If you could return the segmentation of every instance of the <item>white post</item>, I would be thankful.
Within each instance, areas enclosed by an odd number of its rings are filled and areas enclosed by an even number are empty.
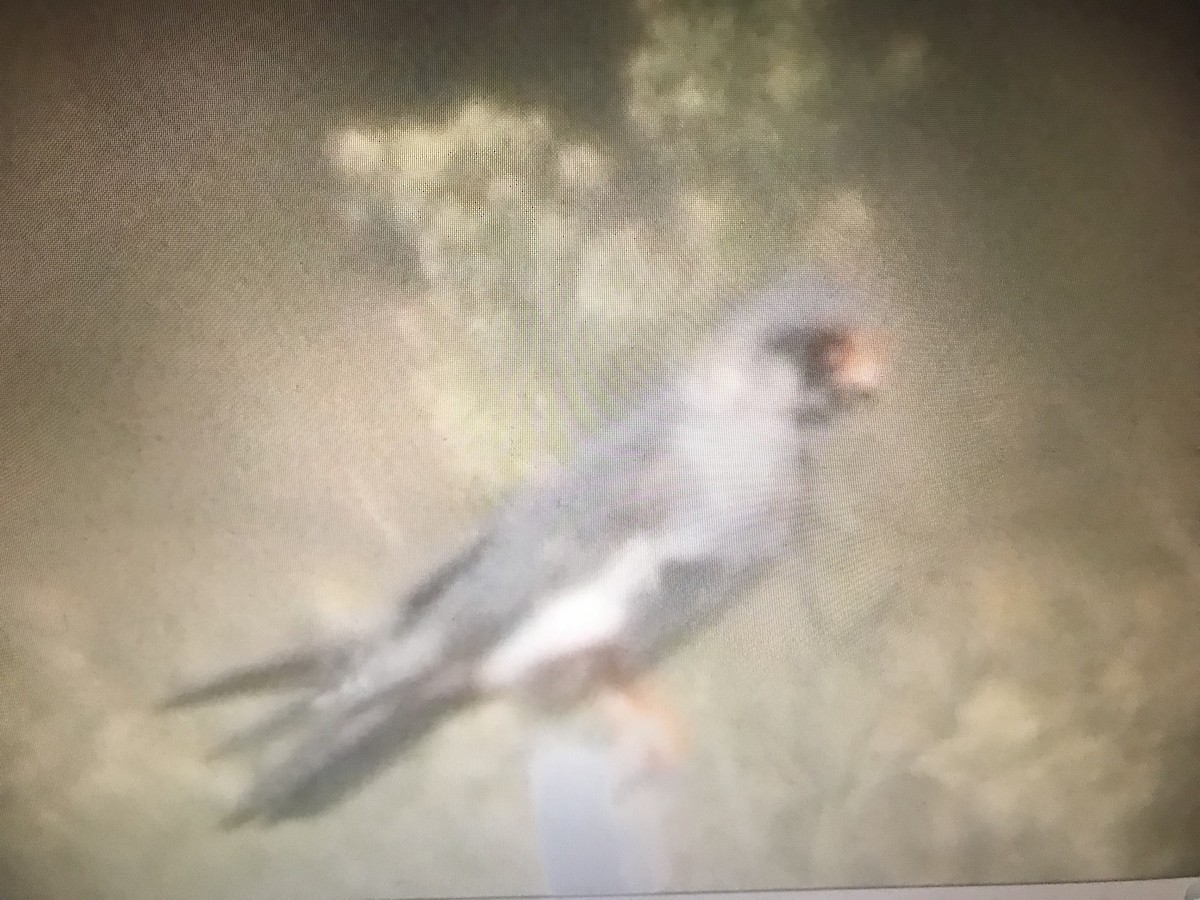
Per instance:
[[[670,790],[667,780],[651,776],[633,782],[615,749],[557,734],[543,733],[534,738],[529,770],[545,889],[549,895],[604,895],[645,893],[665,890],[669,876],[663,834]]]

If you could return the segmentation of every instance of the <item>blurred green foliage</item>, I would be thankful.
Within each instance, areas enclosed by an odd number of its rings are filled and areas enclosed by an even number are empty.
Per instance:
[[[573,425],[602,413],[623,383],[631,382],[709,319],[724,290],[744,285],[763,269],[803,260],[819,204],[835,189],[832,157],[843,120],[838,108],[849,92],[899,91],[919,70],[919,54],[900,67],[890,57],[871,78],[838,82],[815,18],[826,3],[785,0],[730,4],[644,0],[644,42],[631,53],[626,70],[625,128],[634,139],[616,144],[622,151],[565,137],[538,111],[505,109],[483,98],[451,110],[440,123],[399,123],[383,129],[346,131],[336,136],[332,153],[353,193],[383,207],[390,226],[411,243],[433,329],[444,328],[445,346],[467,347],[462,375],[475,389],[495,390],[497,379],[513,386],[543,445],[562,445]],[[652,176],[632,187],[626,176],[635,170]]]

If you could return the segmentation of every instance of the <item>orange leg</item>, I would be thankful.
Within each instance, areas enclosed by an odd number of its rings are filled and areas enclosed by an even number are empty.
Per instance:
[[[601,695],[602,710],[613,723],[617,736],[618,747],[632,758],[637,774],[659,775],[671,772],[681,765],[686,755],[686,743],[683,726],[677,714],[667,706],[646,681],[625,681]]]

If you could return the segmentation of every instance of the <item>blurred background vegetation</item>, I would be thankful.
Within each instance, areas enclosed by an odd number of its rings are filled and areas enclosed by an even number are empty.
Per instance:
[[[570,445],[648,371],[682,353],[729,293],[790,262],[821,261],[886,299],[896,358],[888,403],[839,441],[829,468],[830,518],[814,548],[662,672],[694,732],[694,751],[670,825],[671,887],[718,889],[1183,875],[1200,867],[1197,741],[1198,397],[1196,16],[1184,3],[1086,9],[1023,3],[851,0],[732,2],[231,3],[171,8],[141,0],[118,5],[27,4],[12,13],[3,41],[5,203],[0,211],[0,444],[6,514],[1,518],[0,885],[5,896],[305,896],[533,893],[539,886],[520,721],[493,707],[455,721],[362,795],[318,821],[272,831],[220,834],[212,824],[246,771],[203,762],[204,747],[249,709],[166,720],[149,711],[165,683],[318,631],[361,626],[509,488]]]
[[[352,239],[376,254],[375,267],[422,306],[422,333],[435,333],[438,346],[459,348],[453,363],[468,368],[436,377],[490,389],[502,380],[516,404],[484,404],[559,448],[577,425],[593,421],[614,396],[613,386],[637,381],[672,345],[685,344],[727,294],[783,267],[812,261],[862,263],[870,244],[871,211],[838,161],[850,115],[867,105],[899,99],[920,80],[924,45],[914,34],[898,31],[874,54],[839,70],[821,30],[828,4],[799,0],[761,0],[744,4],[648,2],[599,12],[631,16],[637,28],[608,84],[572,85],[579,108],[592,108],[597,90],[610,89],[603,128],[580,131],[548,103],[498,98],[495,84],[486,83],[460,101],[396,114],[382,125],[340,128],[329,137],[328,156],[345,192],[340,209]],[[489,442],[495,426],[475,415],[450,427],[460,438],[482,422]],[[509,10],[528,23],[530,12]]]

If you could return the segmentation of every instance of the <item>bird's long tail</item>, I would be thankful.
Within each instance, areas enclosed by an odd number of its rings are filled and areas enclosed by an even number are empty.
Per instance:
[[[211,677],[190,683],[159,701],[158,709],[166,710],[224,699],[237,695],[295,688],[316,684],[344,666],[351,653],[351,645],[314,645],[291,649],[253,662],[222,671]]]
[[[362,653],[364,646],[352,644],[298,649],[237,668],[177,691],[159,704],[166,709],[212,701],[235,695],[272,690],[302,689],[301,693],[225,739],[212,750],[214,756],[280,743],[289,732],[296,736],[291,745],[261,765],[246,793],[223,822],[228,828],[254,820],[274,821],[317,813],[363,783],[452,709],[471,700],[471,682],[447,673],[430,661],[407,655],[402,641],[390,654]]]
[[[247,791],[223,822],[229,828],[254,820],[271,822],[318,813],[363,784],[453,709],[465,704],[473,697],[469,684],[428,676],[349,702],[324,703],[325,694],[319,693],[288,705],[260,723],[254,731],[265,730],[275,733],[291,725],[299,726],[299,738],[280,756],[260,767]],[[245,732],[234,739],[239,747],[260,737]]]
[[[164,710],[247,693],[291,689],[301,693],[213,748],[214,756],[280,742],[289,732],[296,737],[289,748],[260,767],[247,793],[225,821],[231,826],[255,819],[270,821],[316,813],[365,781],[412,741],[420,737],[448,711],[473,699],[473,681],[441,658],[436,626],[419,627],[420,617],[475,559],[484,545],[481,538],[475,537],[450,556],[397,604],[398,613],[385,630],[369,637],[300,648],[242,666],[183,688],[158,704]]]

